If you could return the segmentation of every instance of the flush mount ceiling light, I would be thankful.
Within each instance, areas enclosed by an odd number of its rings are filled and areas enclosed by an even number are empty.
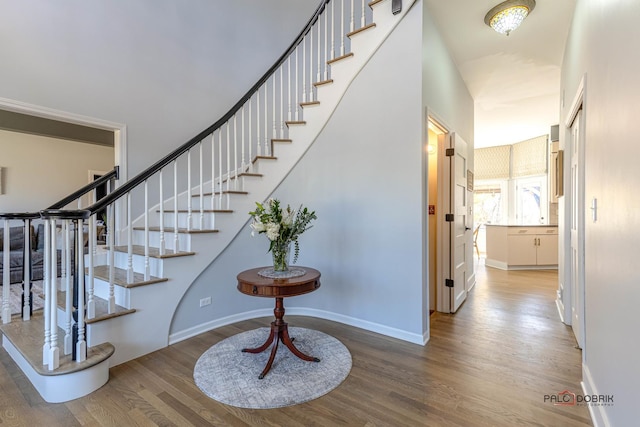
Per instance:
[[[484,19],[485,23],[499,33],[508,35],[520,25],[528,15],[536,6],[535,0],[508,0],[499,4],[490,10],[486,15]]]

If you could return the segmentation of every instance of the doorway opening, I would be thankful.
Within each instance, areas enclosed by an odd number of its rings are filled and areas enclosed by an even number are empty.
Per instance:
[[[454,313],[462,304],[475,282],[472,235],[473,224],[472,205],[472,185],[469,180],[471,176],[467,162],[467,144],[457,135],[449,130],[438,120],[428,114],[428,143],[427,147],[429,162],[429,196],[428,201],[430,214],[429,219],[429,283],[433,284],[429,287],[430,308],[445,313]]]

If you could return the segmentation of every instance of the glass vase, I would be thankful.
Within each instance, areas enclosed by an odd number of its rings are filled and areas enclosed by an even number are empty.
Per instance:
[[[288,243],[275,244],[272,248],[273,267],[274,271],[279,272],[284,272],[289,270],[290,256],[291,242],[286,242]]]

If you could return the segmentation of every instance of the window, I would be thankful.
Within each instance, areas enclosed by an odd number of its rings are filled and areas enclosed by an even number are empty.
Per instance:
[[[499,224],[518,224],[527,225],[547,223],[548,200],[547,193],[548,137],[546,135],[510,145],[484,148],[475,150],[475,170],[476,182],[474,196],[474,222],[478,224],[486,223]]]

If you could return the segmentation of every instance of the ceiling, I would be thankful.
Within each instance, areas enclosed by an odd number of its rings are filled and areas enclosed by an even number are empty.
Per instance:
[[[507,36],[497,33],[484,23],[485,14],[502,0],[425,0],[425,4],[432,14],[445,41],[475,102],[475,132],[474,139],[476,148],[513,143],[549,133],[550,126],[559,123],[560,87],[560,69],[566,39],[576,0],[536,0],[536,6],[520,27]]]

